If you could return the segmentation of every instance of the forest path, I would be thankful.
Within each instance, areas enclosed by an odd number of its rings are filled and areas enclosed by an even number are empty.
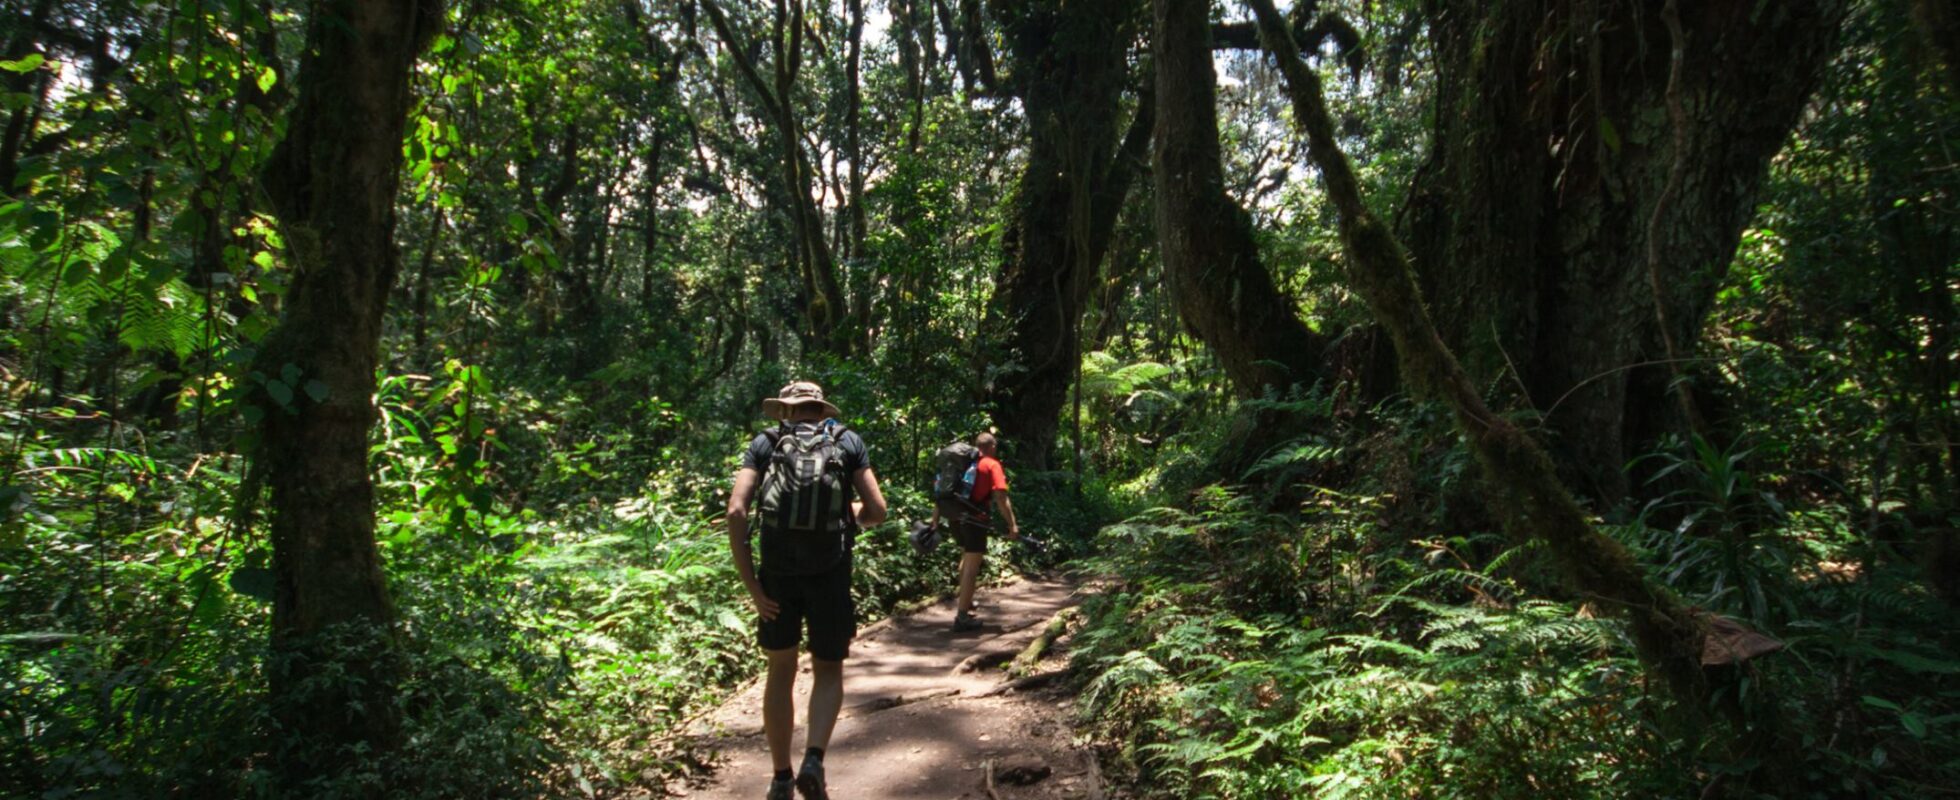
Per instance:
[[[860,632],[845,666],[845,705],[825,755],[829,795],[840,800],[881,800],[969,798],[980,800],[1098,800],[1103,796],[1092,753],[1072,743],[1071,698],[1063,689],[1011,689],[1002,666],[1038,637],[1054,614],[1079,602],[1078,585],[1054,578],[1026,578],[980,591],[981,631],[952,634],[952,601],[944,600],[923,610],[877,623]],[[720,751],[715,774],[677,791],[679,796],[709,800],[759,800],[765,796],[771,769],[760,720],[760,679],[742,689],[692,731],[706,748]],[[801,763],[810,671],[806,654],[797,680],[792,765]],[[1061,669],[1063,658],[1050,655],[1035,674]]]

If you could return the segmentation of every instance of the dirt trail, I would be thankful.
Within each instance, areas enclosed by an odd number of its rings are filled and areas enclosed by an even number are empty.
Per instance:
[[[951,601],[945,601],[911,615],[888,620],[861,631],[846,665],[844,708],[826,755],[830,795],[839,800],[897,800],[913,798],[976,798],[980,800],[1097,800],[1103,796],[1090,753],[1072,744],[1069,699],[1057,690],[1009,690],[1003,664],[1038,636],[1053,615],[1079,601],[1074,584],[1052,579],[1025,579],[982,591],[979,612],[985,624],[981,631],[953,634]],[[760,681],[741,690],[692,732],[720,755],[714,775],[681,791],[681,796],[706,800],[758,800],[765,796],[770,768],[767,747],[760,730]],[[800,763],[809,673],[807,654],[796,687],[796,730],[792,763]],[[1041,669],[1058,669],[1062,662],[1052,657]],[[986,785],[991,773],[993,796]]]

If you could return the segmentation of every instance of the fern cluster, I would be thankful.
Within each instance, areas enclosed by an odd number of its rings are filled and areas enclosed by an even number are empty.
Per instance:
[[[1650,703],[1619,625],[1586,615],[1575,604],[1523,599],[1527,592],[1501,572],[1522,552],[1504,552],[1490,569],[1426,568],[1416,559],[1385,555],[1366,567],[1373,575],[1410,572],[1414,576],[1380,590],[1367,605],[1338,605],[1339,594],[1291,612],[1251,615],[1228,589],[1234,581],[1195,559],[1204,538],[1237,555],[1236,567],[1261,559],[1298,564],[1297,580],[1306,586],[1330,577],[1274,548],[1256,532],[1279,521],[1249,510],[1228,508],[1198,516],[1160,508],[1106,531],[1113,566],[1124,586],[1096,600],[1076,657],[1091,677],[1082,696],[1082,711],[1094,730],[1114,743],[1137,785],[1157,797],[1397,797],[1658,796],[1685,785],[1665,767],[1682,763],[1682,752],[1656,733],[1645,710]],[[1322,518],[1319,527],[1291,526],[1296,542],[1341,535],[1338,523]]]
[[[1657,578],[1697,602],[1784,642],[1784,650],[1746,665],[1745,692],[1693,710],[1651,687],[1621,623],[1559,587],[1536,544],[1511,545],[1493,534],[1421,537],[1398,533],[1411,517],[1390,514],[1394,498],[1312,487],[1299,512],[1270,511],[1223,487],[1200,490],[1185,508],[1154,508],[1103,530],[1092,569],[1112,577],[1112,590],[1094,599],[1074,657],[1086,680],[1080,706],[1086,723],[1114,758],[1115,771],[1148,797],[1389,797],[1938,796],[1925,790],[1960,781],[1960,654],[1947,607],[1905,563],[1876,549],[1841,506],[1784,507],[1747,473],[1740,451],[1700,447],[1661,473],[1684,486],[1611,531],[1637,549]],[[1280,462],[1319,452],[1307,443],[1277,452]]]

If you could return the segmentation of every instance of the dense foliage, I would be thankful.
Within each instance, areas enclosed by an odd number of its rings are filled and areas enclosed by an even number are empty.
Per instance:
[[[1235,3],[1212,8],[1219,166],[1274,286],[1322,351],[1316,383],[1234,386],[1228,344],[1206,340],[1167,276],[1151,180],[1104,198],[1094,182],[1151,161],[1119,146],[1126,125],[1150,135],[1152,31],[1143,1],[1101,111],[1110,142],[1058,142],[1027,118],[1029,83],[1078,58],[1067,5],[1033,0],[451,2],[413,67],[393,225],[401,263],[388,292],[367,460],[392,630],[336,632],[349,663],[391,663],[400,740],[339,774],[286,785],[287,714],[335,679],[285,686],[273,604],[286,585],[274,561],[264,422],[313,413],[338,387],[272,351],[302,258],[265,185],[279,143],[293,132],[301,56],[332,2],[24,0],[0,20],[0,692],[0,793],[32,797],[192,795],[609,796],[656,787],[701,766],[677,730],[762,666],[720,518],[739,450],[762,425],[755,403],[791,379],[819,380],[868,443],[895,513],[859,539],[855,589],[866,621],[949,589],[954,555],[915,556],[901,528],[928,513],[926,459],[944,441],[997,427],[1027,377],[1068,357],[1066,396],[1049,451],[1005,441],[1019,518],[1051,551],[988,561],[992,571],[1066,566],[1103,583],[1072,643],[1082,727],[1112,776],[1147,797],[1937,796],[1960,783],[1960,344],[1959,71],[1929,3],[1848,2],[1818,83],[1761,181],[1731,260],[1709,269],[1709,298],[1664,378],[1697,408],[1638,441],[1630,464],[1560,464],[1562,475],[1616,474],[1632,489],[1587,509],[1651,579],[1698,607],[1775,638],[1781,651],[1717,669],[1735,690],[1696,700],[1666,691],[1638,657],[1623,614],[1562,574],[1542,541],[1507,535],[1482,473],[1441,405],[1412,397],[1344,271],[1351,265],[1279,76]],[[1406,230],[1441,127],[1433,3],[1331,0],[1295,8],[1347,149],[1374,211]],[[1481,388],[1504,416],[1556,447],[1573,434],[1521,384],[1515,362]],[[1038,208],[1024,167],[1049,151],[1080,208]],[[1015,348],[1017,324],[1074,308],[1050,354]],[[1089,274],[1042,273],[1029,230],[1055,234]],[[1011,287],[1049,280],[1055,301],[1014,308]],[[1621,158],[1621,134],[1602,118],[1598,156]]]

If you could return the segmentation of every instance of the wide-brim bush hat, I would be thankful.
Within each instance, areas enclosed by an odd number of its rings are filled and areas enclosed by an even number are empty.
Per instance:
[[[841,416],[840,410],[833,404],[825,400],[822,388],[814,382],[798,381],[787,385],[780,390],[777,397],[764,399],[761,404],[762,413],[770,418],[779,420],[786,419],[796,410],[796,406],[815,403],[822,406],[826,416],[835,417]]]

